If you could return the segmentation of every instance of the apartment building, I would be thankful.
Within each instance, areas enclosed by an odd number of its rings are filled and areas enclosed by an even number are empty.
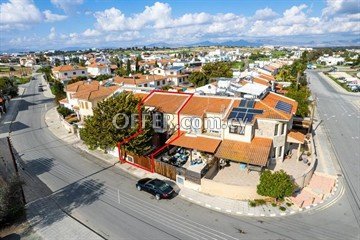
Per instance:
[[[189,75],[186,73],[185,72],[185,68],[181,66],[172,66],[168,67],[160,68],[160,67],[150,70],[150,73],[153,74],[164,76],[171,84],[172,85],[176,86],[180,86],[185,83],[186,83]]]
[[[101,75],[109,75],[111,74],[111,70],[109,65],[104,64],[100,63],[95,63],[95,62],[87,66],[86,67],[88,74],[95,77]]]

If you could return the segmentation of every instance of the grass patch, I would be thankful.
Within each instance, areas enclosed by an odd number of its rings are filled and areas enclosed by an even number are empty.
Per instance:
[[[29,82],[31,78],[29,77],[15,77],[17,84],[25,84]]]

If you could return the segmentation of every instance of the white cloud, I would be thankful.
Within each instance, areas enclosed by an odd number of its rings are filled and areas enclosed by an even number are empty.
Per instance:
[[[1,3],[0,8],[0,28],[2,29],[23,28],[31,24],[40,22],[42,19],[42,15],[38,8],[34,4],[32,0],[11,0],[5,3]]]
[[[53,26],[50,30],[50,35],[49,33],[48,37],[50,40],[54,40],[56,37],[56,30]]]
[[[88,16],[88,15],[92,15],[94,13],[91,11],[85,11],[84,14]]]
[[[83,2],[83,0],[51,0],[51,3],[55,5],[57,7],[64,10],[65,12],[69,12],[77,5],[81,5]]]
[[[327,6],[324,8],[322,12],[324,16],[332,16],[340,14],[355,14],[359,13],[360,3],[358,0],[327,0],[326,3]]]
[[[92,29],[87,29],[83,32],[83,36],[88,37],[93,37],[101,35],[101,34],[98,30]]]
[[[266,7],[267,8],[257,10],[254,15],[254,19],[259,20],[272,19],[277,16],[278,16],[278,14],[270,8]]]
[[[50,10],[46,10],[44,11],[43,12],[45,19],[46,22],[50,22],[61,21],[67,18],[69,16],[57,14],[52,13]]]

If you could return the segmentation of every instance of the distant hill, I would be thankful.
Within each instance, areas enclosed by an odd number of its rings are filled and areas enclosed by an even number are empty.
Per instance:
[[[261,41],[254,41],[254,42],[243,40],[235,40],[237,41],[233,41],[215,42],[205,41],[203,42],[195,43],[187,45],[188,46],[226,46],[237,47],[235,46],[242,47],[258,47],[263,45],[264,43]]]

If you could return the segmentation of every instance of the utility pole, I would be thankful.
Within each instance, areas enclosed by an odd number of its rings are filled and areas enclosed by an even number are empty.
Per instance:
[[[8,144],[11,156],[15,171],[16,175],[18,178],[19,180],[20,178],[20,177],[17,164],[15,158],[13,151],[11,142],[10,137],[7,137]],[[21,191],[22,199],[24,204],[26,203],[25,196],[22,185],[21,187]]]

